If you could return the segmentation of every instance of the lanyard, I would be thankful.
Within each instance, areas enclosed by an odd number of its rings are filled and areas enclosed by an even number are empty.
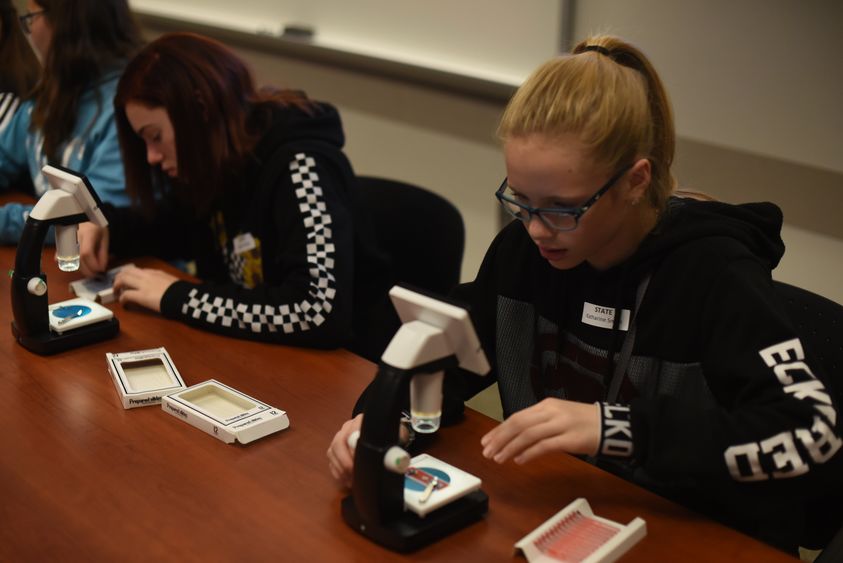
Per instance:
[[[607,393],[606,401],[609,405],[615,403],[620,392],[620,388],[626,372],[631,356],[636,334],[636,317],[650,280],[650,274],[647,274],[641,281],[636,291],[636,296],[634,308],[632,312],[627,333],[620,351],[617,363],[615,364],[613,373]],[[620,317],[620,313],[616,311],[616,318]]]

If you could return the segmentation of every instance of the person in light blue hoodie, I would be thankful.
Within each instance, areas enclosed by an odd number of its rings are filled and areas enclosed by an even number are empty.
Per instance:
[[[64,166],[87,176],[102,200],[118,206],[128,205],[129,199],[125,192],[125,179],[114,117],[113,100],[117,83],[127,61],[142,44],[140,32],[126,0],[27,0],[27,13],[20,15],[21,23],[43,65],[41,77],[32,94],[25,100],[0,135],[0,190],[17,187],[21,177],[31,176],[33,196],[39,197],[49,188],[40,168],[47,164]],[[32,205],[10,203],[0,207],[0,244],[16,244]]]
[[[20,27],[18,15],[12,0],[0,0],[0,132],[9,124],[19,105],[21,96],[25,96],[35,85],[40,74],[40,65],[28,43]]]

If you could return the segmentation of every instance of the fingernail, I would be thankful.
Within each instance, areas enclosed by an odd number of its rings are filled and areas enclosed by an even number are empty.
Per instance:
[[[494,457],[494,461],[499,464],[503,462],[503,455],[501,454],[499,454]]]

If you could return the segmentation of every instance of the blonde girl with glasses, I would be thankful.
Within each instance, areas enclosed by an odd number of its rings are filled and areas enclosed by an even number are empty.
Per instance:
[[[495,464],[525,464],[539,456],[579,455],[625,478],[794,552],[804,530],[809,501],[839,492],[842,436],[838,421],[838,401],[821,366],[799,338],[772,283],[771,272],[783,254],[780,209],[769,203],[736,205],[674,197],[674,121],[663,84],[645,54],[616,37],[596,36],[579,43],[571,53],[546,62],[527,79],[508,104],[499,126],[508,175],[495,195],[514,219],[494,240],[474,282],[461,286],[458,297],[467,303],[493,369],[490,378],[457,372],[446,377],[444,417],[458,420],[465,400],[497,381],[506,420],[482,438],[477,452]],[[360,423],[359,415],[340,430],[328,451],[330,469],[336,478],[348,484],[353,457],[345,439]]]

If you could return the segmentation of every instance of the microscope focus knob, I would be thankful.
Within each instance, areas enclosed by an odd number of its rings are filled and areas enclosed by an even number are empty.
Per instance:
[[[33,277],[28,281],[27,286],[27,290],[32,294],[36,296],[42,296],[46,293],[47,289],[47,285],[45,281],[38,277]]]
[[[389,448],[384,456],[384,465],[387,470],[400,474],[404,474],[410,466],[410,455],[403,449],[397,446],[393,446]]]

